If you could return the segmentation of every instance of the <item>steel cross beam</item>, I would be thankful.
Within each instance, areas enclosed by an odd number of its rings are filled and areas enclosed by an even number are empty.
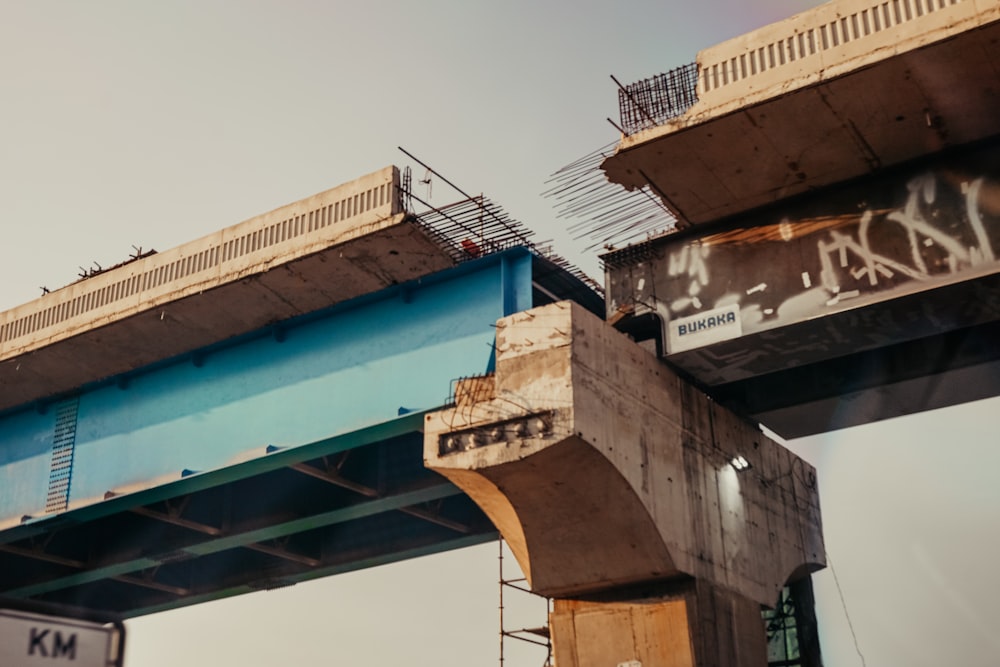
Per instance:
[[[353,491],[369,498],[376,498],[381,495],[378,490],[347,479],[338,473],[339,467],[320,469],[306,463],[301,463],[290,466],[293,470]],[[456,531],[467,535],[471,530],[469,526],[446,518],[437,513],[417,507],[399,507],[398,511]],[[347,453],[341,457],[341,463],[345,460]]]
[[[450,483],[442,481],[426,488],[390,495],[377,499],[349,505],[339,509],[311,516],[293,519],[265,527],[236,533],[215,539],[205,540],[151,555],[123,559],[118,561],[97,565],[75,562],[52,555],[41,555],[21,549],[15,552],[19,555],[46,560],[85,569],[73,574],[7,590],[3,594],[15,598],[36,596],[65,588],[121,576],[159,566],[166,560],[173,560],[184,554],[190,558],[205,556],[241,547],[267,552],[272,550],[261,542],[358,519],[428,501],[457,495],[461,492]],[[319,565],[320,561],[310,558],[309,566]],[[13,553],[16,548],[8,545],[6,551]]]

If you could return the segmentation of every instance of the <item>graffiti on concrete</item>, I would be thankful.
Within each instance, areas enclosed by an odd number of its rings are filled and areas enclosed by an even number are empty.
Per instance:
[[[702,237],[672,240],[667,236],[648,253],[646,260],[611,268],[609,288],[614,303],[633,303],[657,312],[665,322],[738,306],[743,334],[765,330],[844,309],[926,289],[971,275],[998,271],[997,256],[1000,251],[1000,153],[988,149],[917,170],[903,171],[818,194],[778,209],[745,217],[726,229]]]
[[[974,241],[970,246],[964,243],[963,234],[955,234],[955,230],[936,226],[943,221],[953,222],[961,218],[962,211],[957,215],[942,215],[941,208],[935,208],[938,190],[937,179],[933,173],[925,173],[906,184],[909,193],[903,205],[883,216],[880,222],[883,226],[897,225],[905,235],[909,257],[899,259],[880,253],[872,240],[891,234],[891,230],[880,230],[880,235],[873,234],[874,211],[866,210],[862,213],[854,234],[831,230],[828,240],[818,240],[817,246],[821,267],[820,277],[823,287],[836,297],[842,290],[842,272],[849,271],[851,281],[865,281],[871,288],[899,274],[913,280],[925,280],[941,272],[954,274],[963,269],[994,261],[995,257],[980,208],[979,196],[985,181],[982,177],[960,183],[965,195],[964,217]]]
[[[705,246],[687,245],[679,251],[670,255],[668,266],[668,276],[681,278],[688,281],[686,293],[673,301],[672,306],[673,310],[682,310],[690,308],[697,310],[701,309],[703,305],[699,297],[702,288],[708,285],[708,268],[706,262],[709,248]]]

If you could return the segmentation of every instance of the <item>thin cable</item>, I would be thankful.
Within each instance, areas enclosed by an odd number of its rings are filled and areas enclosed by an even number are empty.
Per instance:
[[[859,643],[848,612],[846,602],[831,558],[828,552],[825,552],[826,559],[834,579],[851,634],[854,642],[855,647],[861,661],[862,666],[866,667],[866,661],[860,649]]]

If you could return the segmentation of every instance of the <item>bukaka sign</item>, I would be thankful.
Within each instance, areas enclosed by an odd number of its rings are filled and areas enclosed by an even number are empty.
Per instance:
[[[718,308],[691,316],[669,321],[669,327],[668,354],[696,348],[704,345],[742,336],[742,327],[738,305],[734,304],[729,306]]]

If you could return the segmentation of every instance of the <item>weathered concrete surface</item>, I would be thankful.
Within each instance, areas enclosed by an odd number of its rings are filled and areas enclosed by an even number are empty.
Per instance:
[[[448,250],[432,239],[400,211],[397,169],[389,168],[256,217],[181,246],[141,259],[56,291],[0,315],[0,410],[10,409],[163,360],[453,266]]]
[[[993,140],[834,189],[734,218],[723,226],[704,226],[684,234],[668,234],[603,256],[607,270],[609,316],[628,309],[638,318],[655,314],[665,359],[708,390],[714,399],[788,439],[1000,394],[999,348],[993,344],[1000,321],[1000,143]],[[639,318],[619,326],[640,326]]]
[[[558,599],[554,601],[550,621],[555,662],[560,667],[603,667],[637,662],[643,665],[659,667],[693,667],[698,666],[759,667],[767,663],[767,645],[761,622],[759,605],[729,591],[700,582],[688,581],[679,584],[671,591],[646,597],[603,600]]]
[[[1000,5],[994,0],[962,0],[954,3],[874,2],[867,0],[836,0],[698,53],[699,101],[678,118],[623,138],[617,153],[603,163],[609,180],[633,190],[650,182],[679,220],[694,223],[709,222],[949,148],[1000,134],[1000,73],[995,56],[1000,40]]]
[[[561,302],[506,317],[498,321],[495,386],[492,393],[480,378],[472,391],[461,384],[456,394],[461,400],[454,408],[428,415],[425,425],[425,464],[452,480],[481,506],[506,538],[535,592],[558,597],[596,592],[641,582],[690,577],[727,589],[760,604],[774,604],[781,586],[791,578],[822,567],[825,562],[815,473],[810,466],[686,384],[637,344],[573,303]],[[729,463],[737,454],[745,457],[753,468],[739,474]]]

